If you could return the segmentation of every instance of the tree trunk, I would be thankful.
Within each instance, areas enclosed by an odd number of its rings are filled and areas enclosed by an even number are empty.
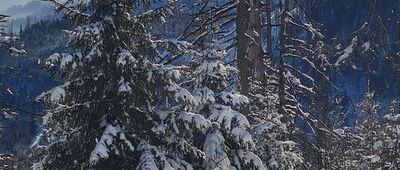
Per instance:
[[[261,4],[260,0],[250,0],[254,2],[252,2],[250,13],[248,26],[246,32],[248,40],[249,46],[248,55],[249,59],[254,63],[252,63],[254,67],[252,72],[255,79],[261,81],[264,79],[265,71],[265,67],[263,57],[263,50],[261,44]]]
[[[273,53],[272,48],[272,14],[271,16],[272,9],[271,0],[267,0],[266,5],[266,13],[267,29],[266,37],[267,39],[267,53],[268,57],[272,58]]]
[[[278,88],[278,98],[279,96],[278,112],[279,114],[284,115],[283,123],[286,123],[287,119],[286,111],[284,109],[286,103],[285,86],[285,61],[284,56],[286,52],[285,53],[286,35],[286,25],[285,21],[286,15],[288,8],[287,2],[285,0],[284,9],[282,9],[282,14],[280,20],[280,36],[279,34],[280,41],[279,39],[280,46],[279,65],[279,74],[278,79],[279,77]]]
[[[248,40],[246,36],[246,32],[249,19],[248,6],[249,8],[248,3],[244,0],[239,0],[237,11],[236,27],[237,39],[236,45],[237,49],[237,59],[239,71],[239,80],[240,90],[243,95],[248,96],[249,96],[249,81],[251,65],[251,62],[248,56],[246,55],[248,46]],[[247,106],[242,109],[243,114],[245,114],[245,115],[249,113],[249,107]]]

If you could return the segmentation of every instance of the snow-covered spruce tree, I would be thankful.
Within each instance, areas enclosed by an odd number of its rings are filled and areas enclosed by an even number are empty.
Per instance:
[[[44,158],[33,166],[37,168],[52,169],[85,169],[89,168],[100,169],[126,169],[145,168],[152,157],[157,160],[154,165],[160,167],[170,167],[163,153],[151,145],[161,146],[168,143],[151,130],[161,118],[156,113],[155,107],[159,102],[158,98],[166,93],[173,96],[184,91],[175,82],[179,74],[175,67],[155,63],[161,57],[158,51],[158,43],[152,40],[151,31],[151,23],[158,21],[163,21],[164,16],[170,11],[171,3],[156,10],[151,10],[149,1],[113,0],[91,1],[86,0],[68,1],[64,3],[55,0],[51,0],[56,6],[58,11],[64,13],[66,18],[72,21],[76,25],[72,31],[64,31],[70,35],[69,46],[74,49],[73,53],[54,54],[48,58],[48,62],[59,66],[59,70],[55,74],[65,79],[65,83],[42,94],[37,98],[47,100],[52,106],[43,120],[48,144]],[[145,11],[138,15],[136,9],[145,6]],[[163,90],[164,94],[156,93]],[[191,99],[186,97],[185,101]]]
[[[352,127],[335,129],[336,132],[341,135],[343,140],[331,142],[330,145],[325,152],[330,160],[328,160],[329,165],[334,169],[390,169],[398,166],[398,157],[393,155],[398,155],[399,151],[398,133],[397,129],[399,129],[398,122],[398,107],[395,101],[389,106],[388,113],[384,116],[384,120],[378,112],[381,107],[380,103],[374,100],[374,92],[367,92],[363,100],[357,105],[358,111],[360,113],[358,126]]]
[[[266,109],[256,112],[259,114],[257,119],[258,123],[254,127],[254,132],[256,135],[256,139],[255,139],[257,151],[256,153],[262,158],[266,165],[270,169],[297,169],[301,166],[304,161],[302,152],[299,148],[299,144],[289,138],[291,132],[289,128],[287,123],[283,123],[282,120],[283,116],[277,113],[277,108],[271,111]],[[267,100],[266,98],[261,100]],[[268,99],[273,101],[273,99]]]
[[[399,168],[400,160],[398,156],[400,151],[400,141],[399,143],[400,130],[399,119],[400,121],[399,110],[399,104],[397,100],[393,100],[390,104],[386,113],[382,121],[371,120],[375,123],[368,123],[364,126],[358,128],[363,130],[365,137],[373,136],[369,138],[372,142],[367,145],[363,145],[363,150],[371,152],[364,156],[364,160],[361,164],[362,166],[371,168],[394,169]],[[374,105],[378,107],[377,105],[378,103],[371,100],[365,100],[361,103],[371,103],[367,108]],[[372,129],[370,124],[377,124]]]
[[[377,148],[380,143],[381,136],[384,132],[383,131],[381,119],[377,112],[380,108],[380,103],[375,101],[373,92],[367,92],[364,99],[357,105],[357,110],[359,114],[359,118],[357,126],[353,127],[343,127],[335,129],[334,131],[341,136],[341,140],[326,141],[324,148],[324,150],[320,151],[326,159],[323,163],[323,166],[330,165],[328,166],[334,169],[374,169],[383,167],[383,163],[380,156],[379,151]]]
[[[378,154],[379,154],[382,160],[384,168],[393,169],[400,166],[400,157],[397,155],[400,155],[400,103],[398,99],[392,101],[389,107],[388,112],[384,117],[385,118],[384,129],[384,133],[381,134],[381,140],[374,143],[374,149],[378,150]]]
[[[356,105],[359,120],[357,120],[358,124],[354,127],[340,127],[333,130],[340,135],[340,140],[329,140],[325,141],[323,148],[320,152],[324,156],[323,166],[332,168],[333,169],[374,169],[383,167],[383,162],[377,146],[381,147],[380,141],[384,133],[381,118],[378,112],[381,106],[381,104],[374,99],[374,93],[368,91],[365,95],[364,99],[358,104]]]
[[[195,76],[194,95],[199,103],[199,113],[207,118],[211,123],[211,128],[207,131],[205,141],[203,145],[203,150],[206,157],[204,168],[209,169],[265,169],[261,159],[250,150],[255,150],[255,143],[250,132],[251,126],[245,115],[239,112],[241,108],[248,104],[248,98],[233,90],[229,81],[237,70],[235,67],[223,64],[223,59],[225,55],[222,50],[218,50],[213,47],[207,50],[205,55],[199,59],[200,66],[197,68]]]
[[[74,53],[55,54],[49,57],[48,63],[60,66],[57,75],[66,80],[64,84],[44,93],[37,98],[52,102],[52,107],[44,118],[45,132],[49,144],[43,157],[34,167],[40,169],[57,169],[61,168],[72,169],[158,169],[210,169],[232,167],[239,169],[249,167],[263,168],[261,161],[257,156],[248,151],[254,147],[250,134],[246,130],[250,126],[244,116],[227,106],[219,105],[210,105],[209,113],[199,107],[208,101],[200,102],[199,95],[193,95],[178,83],[185,67],[170,65],[163,60],[168,49],[187,53],[188,43],[172,40],[155,40],[151,35],[151,21],[163,21],[163,17],[168,10],[170,4],[157,10],[147,10],[137,16],[136,1],[107,0],[103,1],[69,1],[65,5],[53,0],[58,10],[65,13],[67,18],[73,21],[76,26],[73,31],[65,31],[71,36],[70,47],[76,49]],[[216,81],[212,66],[223,66],[218,63],[200,69],[204,82],[220,83],[218,90],[222,87],[224,82]],[[238,100],[239,95],[221,92],[217,94],[228,102],[229,98],[234,99],[231,104],[237,106],[244,99]],[[195,87],[208,87],[213,85],[202,84]],[[139,4],[149,7],[146,1]],[[217,96],[210,96],[216,100]],[[181,55],[176,53],[170,55]]]
[[[359,167],[363,168],[367,168],[374,169],[383,167],[381,163],[381,159],[376,151],[377,145],[377,141],[379,144],[380,135],[382,135],[383,131],[381,118],[378,112],[381,107],[381,103],[374,100],[374,92],[368,91],[365,95],[364,99],[357,105],[358,111],[360,115],[359,124],[355,128],[356,134],[358,133],[362,140],[360,144],[362,152],[360,153],[359,160]]]
[[[156,112],[161,122],[151,130],[164,138],[168,146],[167,148],[154,145],[150,147],[156,148],[159,147],[156,152],[164,151],[168,161],[174,169],[192,169],[264,169],[263,163],[259,157],[252,152],[255,148],[253,140],[249,131],[251,126],[245,116],[238,111],[242,107],[248,103],[247,97],[243,96],[229,88],[228,81],[232,73],[237,70],[233,67],[224,65],[223,60],[224,54],[217,50],[212,49],[205,49],[203,53],[195,52],[190,52],[194,58],[192,67],[186,69],[179,74],[185,74],[187,78],[181,83],[182,87],[177,86],[179,84],[173,84],[168,87],[168,91],[176,92],[169,98],[162,99],[162,104],[156,108]],[[140,168],[144,168],[148,165],[148,161],[141,158]],[[163,78],[157,77],[150,80],[156,82]],[[193,48],[192,44],[186,43],[186,48]],[[182,102],[188,103],[188,105],[177,107]],[[193,92],[191,93],[187,90],[182,88],[183,86]],[[147,153],[152,150],[144,149]],[[177,40],[170,43],[177,43]],[[148,142],[145,148],[149,147]]]

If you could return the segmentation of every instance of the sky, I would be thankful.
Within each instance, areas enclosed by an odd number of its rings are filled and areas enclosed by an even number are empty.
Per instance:
[[[31,0],[0,0],[0,10],[4,10],[14,5],[21,5],[25,4],[30,1],[33,1]]]

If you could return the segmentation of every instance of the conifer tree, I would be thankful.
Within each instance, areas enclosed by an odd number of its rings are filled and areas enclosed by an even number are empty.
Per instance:
[[[400,154],[400,103],[398,99],[391,101],[388,111],[384,117],[385,122],[383,126],[384,126],[384,132],[380,134],[382,139],[374,143],[374,149],[378,150],[378,152],[382,160],[382,164],[381,164],[384,168],[393,169],[396,167],[400,167],[400,157],[396,156]]]
[[[206,134],[203,150],[206,156],[206,169],[265,169],[262,160],[254,153],[255,145],[252,135],[250,132],[252,126],[247,119],[247,117],[239,110],[249,104],[248,98],[235,91],[230,84],[232,78],[237,72],[237,68],[230,65],[226,65],[222,62],[225,56],[224,51],[211,44],[205,55],[199,59],[200,64],[196,71],[196,82],[194,91],[195,98],[199,101],[199,113],[207,118],[211,123],[211,127]]]
[[[133,169],[137,167],[147,166],[140,163],[148,159],[147,153],[153,154],[155,150],[150,144],[159,146],[168,143],[151,130],[160,119],[156,113],[155,105],[160,94],[170,97],[183,91],[174,81],[178,76],[177,68],[155,63],[162,57],[159,51],[159,44],[152,39],[151,32],[152,23],[158,21],[164,21],[164,17],[169,13],[172,3],[168,3],[156,10],[152,10],[148,1],[142,1],[138,2],[130,0],[124,1],[115,0],[97,1],[68,1],[64,3],[54,0],[50,0],[57,6],[57,11],[65,14],[65,18],[73,22],[75,26],[73,30],[65,31],[70,37],[69,46],[74,49],[74,53],[56,53],[48,58],[47,63],[60,67],[55,74],[64,79],[65,83],[37,97],[51,103],[51,107],[44,119],[45,131],[49,144],[42,160],[35,164],[35,168],[56,169],[62,168],[73,169],[88,168],[101,169]],[[160,153],[156,155],[159,161],[157,167],[169,167],[165,157]],[[146,8],[144,12],[138,14],[141,5]],[[191,98],[184,98],[185,102]]]
[[[292,168],[302,165],[303,161],[298,146],[293,140],[299,140],[301,131],[296,125],[294,120],[299,119],[307,124],[317,133],[324,135],[335,135],[326,126],[307,111],[309,105],[303,99],[315,97],[317,89],[314,81],[308,71],[312,70],[323,79],[329,79],[323,72],[325,64],[321,64],[322,69],[315,63],[329,63],[319,51],[324,42],[318,41],[324,37],[312,24],[301,19],[306,15],[297,1],[244,1],[229,1],[215,6],[214,1],[205,1],[194,5],[200,9],[195,16],[192,26],[192,32],[188,31],[186,35],[189,39],[193,38],[195,44],[201,43],[210,36],[211,32],[216,32],[218,43],[227,50],[237,51],[232,62],[237,64],[239,69],[238,86],[243,94],[249,98],[249,108],[244,107],[243,113],[251,120],[253,125],[257,125],[259,136],[255,140],[260,152],[265,156],[262,161],[271,162],[271,168]],[[301,30],[308,37],[296,37],[297,30]],[[279,54],[272,52],[272,46],[279,47]],[[272,27],[280,32],[272,37]],[[206,28],[199,25],[210,24],[210,31]],[[302,63],[307,66],[297,67],[296,63]],[[277,135],[269,138],[269,133]],[[272,159],[277,157],[281,160]],[[271,13],[275,14],[273,18]],[[302,141],[306,143],[310,141]]]
[[[250,151],[254,148],[247,119],[238,112],[231,109],[229,105],[237,107],[245,103],[247,98],[236,94],[224,93],[222,89],[226,84],[223,79],[226,75],[223,65],[219,62],[206,62],[198,70],[198,77],[192,86],[187,86],[182,75],[186,75],[187,66],[170,64],[167,60],[181,55],[204,56],[204,54],[197,52],[191,44],[171,39],[157,40],[152,35],[152,21],[165,21],[165,16],[170,13],[174,1],[158,9],[151,9],[149,2],[123,1],[116,0],[94,1],[69,1],[65,4],[52,0],[58,11],[63,12],[67,18],[75,24],[74,30],[65,31],[70,37],[69,46],[75,49],[73,53],[57,53],[49,57],[46,62],[51,66],[58,66],[55,75],[65,79],[64,84],[43,93],[36,99],[48,101],[51,106],[43,121],[48,142],[42,159],[32,167],[39,169],[57,169],[61,168],[74,169],[84,168],[95,169],[210,169],[232,167],[240,168],[251,167],[263,168],[260,159]],[[214,89],[226,104],[209,104],[209,110],[205,111],[202,106],[220,99],[216,96],[212,95],[213,91],[207,91],[207,96],[198,95],[198,91],[189,87]],[[140,5],[145,6],[145,11],[140,13]],[[201,100],[208,96],[207,100]]]

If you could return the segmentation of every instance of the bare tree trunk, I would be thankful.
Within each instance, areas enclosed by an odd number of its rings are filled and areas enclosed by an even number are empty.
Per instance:
[[[237,59],[239,71],[239,80],[240,90],[243,95],[248,96],[249,96],[249,79],[250,75],[251,63],[250,59],[247,55],[248,44],[248,40],[246,36],[246,32],[249,19],[249,15],[248,10],[249,6],[246,0],[239,0],[237,11],[236,27],[237,39],[236,45],[237,49]],[[243,114],[248,114],[249,112],[249,108],[247,105],[246,107],[242,109]]]
[[[326,80],[320,76],[318,76],[318,74],[316,70],[314,70],[314,74],[313,78],[315,82],[318,87],[317,95],[314,96],[313,106],[315,111],[315,116],[319,119],[317,120],[321,121],[327,125],[327,127],[331,127],[332,123],[329,121],[328,106],[329,104],[327,84]],[[319,148],[326,150],[328,150],[330,140],[325,138],[327,137],[322,133],[317,133],[316,136],[316,143]],[[318,154],[322,159],[317,160],[317,165],[318,169],[325,169],[330,166],[331,161],[326,159],[327,158],[324,152],[318,152],[314,154]]]
[[[247,37],[249,40],[249,45],[248,56],[252,61],[254,66],[253,75],[254,76],[256,80],[262,81],[264,79],[265,71],[265,66],[263,58],[263,50],[261,44],[261,4],[260,0],[249,0],[252,1],[252,2],[250,13],[248,26],[246,31]]]
[[[278,86],[278,94],[279,98],[278,109],[278,113],[282,115],[285,115],[283,121],[285,124],[287,120],[287,115],[285,114],[286,112],[284,109],[286,103],[285,86],[285,61],[284,56],[286,52],[286,46],[285,48],[286,40],[286,25],[285,21],[288,9],[287,1],[286,0],[283,8],[280,20],[280,42],[279,40],[280,46],[279,66],[279,74],[278,79],[279,77]]]
[[[267,26],[267,49],[268,47],[267,55],[272,58],[273,53],[272,48],[272,20],[271,16],[272,17],[271,13],[272,11],[271,0],[267,0],[266,8]]]

